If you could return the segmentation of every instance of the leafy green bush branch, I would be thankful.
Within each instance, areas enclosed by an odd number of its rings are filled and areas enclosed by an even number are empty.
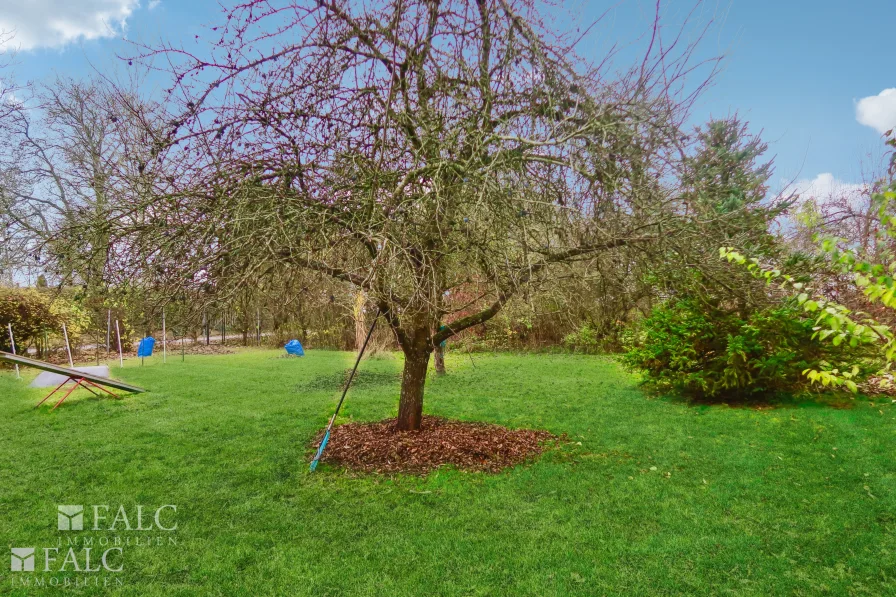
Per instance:
[[[805,313],[815,318],[814,338],[830,342],[835,348],[845,344],[854,348],[863,344],[876,344],[880,346],[879,357],[888,369],[896,358],[896,338],[889,326],[882,324],[865,312],[852,310],[842,304],[823,296],[809,284],[800,281],[776,268],[763,265],[758,258],[745,256],[732,247],[721,247],[719,253],[721,258],[744,267],[754,276],[793,294],[796,302]],[[896,284],[893,277],[896,272],[896,259],[887,264],[877,263],[866,260],[856,251],[837,238],[825,238],[820,244],[821,253],[827,256],[834,272],[847,276],[871,303],[878,302],[888,308],[896,310]],[[811,382],[834,387],[842,386],[855,393],[859,390],[854,379],[860,368],[857,362],[847,370],[830,366],[823,361],[818,366],[806,368],[803,373]],[[896,199],[896,184],[892,184],[889,189],[875,196],[879,218],[883,225],[884,233],[888,238],[896,238],[896,216],[890,215],[890,206]]]

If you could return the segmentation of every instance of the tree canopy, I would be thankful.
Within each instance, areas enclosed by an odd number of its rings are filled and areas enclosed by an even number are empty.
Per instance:
[[[407,430],[419,427],[426,367],[432,350],[448,337],[493,317],[519,289],[549,282],[559,268],[600,254],[660,241],[674,231],[683,206],[671,180],[684,137],[680,128],[701,85],[690,80],[693,46],[663,39],[657,25],[641,60],[622,70],[609,58],[593,65],[576,54],[577,35],[553,31],[542,18],[552,6],[528,0],[386,1],[363,5],[324,0],[315,3],[289,2],[274,9],[267,2],[249,1],[229,11],[210,44],[195,52],[168,46],[147,48],[134,60],[172,65],[168,126],[154,133],[153,158],[139,165],[140,175],[153,192],[131,196],[110,215],[117,263],[125,271],[182,286],[230,288],[259,284],[282,268],[308,268],[363,289],[391,327],[406,357],[398,424]],[[463,304],[448,299],[453,293],[473,288],[475,296]]]

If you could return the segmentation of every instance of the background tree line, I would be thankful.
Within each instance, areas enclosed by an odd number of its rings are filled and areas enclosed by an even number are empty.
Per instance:
[[[135,46],[127,79],[56,80],[27,86],[0,116],[0,272],[7,286],[35,287],[38,271],[46,288],[5,292],[23,304],[70,305],[86,318],[75,334],[99,346],[113,311],[129,339],[160,331],[162,308],[172,335],[198,343],[223,327],[243,344],[277,344],[295,335],[311,346],[351,349],[375,315],[384,318],[375,345],[405,353],[400,418],[407,429],[419,425],[427,366],[441,343],[465,350],[540,349],[627,353],[626,361],[656,383],[703,397],[761,395],[809,388],[805,370],[859,365],[863,377],[885,366],[862,341],[843,348],[823,342],[815,319],[789,291],[719,258],[719,247],[731,247],[853,309],[868,309],[885,326],[891,320],[818,245],[821,235],[837,234],[834,244],[874,263],[890,260],[889,212],[879,198],[893,175],[881,173],[860,198],[809,198],[770,190],[773,167],[761,138],[736,116],[692,127],[689,110],[715,71],[719,59],[696,60],[695,46],[654,27],[638,60],[622,65],[616,56],[586,57],[577,52],[579,36],[546,22],[543,4],[529,0],[381,2],[362,7],[324,0],[267,11],[260,1],[229,8],[213,39],[193,51],[167,45]],[[139,69],[161,69],[169,84],[162,97],[146,97]],[[697,40],[707,24],[685,23]],[[22,332],[27,344],[37,347],[36,332]]]

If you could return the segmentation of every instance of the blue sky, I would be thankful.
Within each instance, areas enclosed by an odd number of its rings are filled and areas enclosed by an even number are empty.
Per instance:
[[[891,35],[896,18],[896,3],[892,0],[736,0],[728,6],[724,27],[714,41],[716,46],[726,52],[727,60],[714,88],[704,97],[699,113],[705,117],[737,111],[757,129],[761,129],[775,154],[778,177],[814,178],[823,172],[845,181],[858,181],[862,175],[861,163],[869,153],[879,158],[883,152],[880,132],[857,121],[857,101],[896,87],[896,43]],[[896,97],[884,103],[888,110],[876,120],[896,124],[896,101]]]
[[[896,19],[896,2],[890,0],[734,0],[706,3],[697,19],[716,19],[701,47],[704,55],[726,54],[722,70],[695,109],[694,123],[738,112],[769,143],[776,162],[776,185],[799,179],[799,186],[820,186],[857,184],[883,152],[879,129],[896,124],[896,44],[890,35]],[[192,45],[205,32],[203,25],[217,22],[221,11],[216,1],[197,0],[0,0],[0,30],[15,30],[18,46],[16,74],[19,80],[44,80],[58,74],[86,76],[94,69],[125,69],[115,55],[129,52],[125,38],[150,42],[163,38]],[[655,1],[641,0],[614,1],[578,0],[568,6],[574,20],[589,22],[615,5],[595,33],[598,40],[589,44],[595,60],[610,41],[635,44],[651,22]],[[662,0],[662,10],[672,25],[693,5],[693,0]]]

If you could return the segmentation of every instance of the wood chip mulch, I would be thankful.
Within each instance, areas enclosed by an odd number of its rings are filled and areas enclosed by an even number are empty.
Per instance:
[[[541,453],[557,437],[545,431],[522,429],[514,430],[496,425],[477,422],[465,422],[424,415],[420,431],[396,431],[396,418],[373,423],[350,423],[334,427],[321,461],[355,470],[383,473],[407,472],[423,474],[445,465],[451,465],[463,470],[497,472],[504,468],[526,461]],[[313,448],[317,449],[323,436],[323,431],[314,439]]]

